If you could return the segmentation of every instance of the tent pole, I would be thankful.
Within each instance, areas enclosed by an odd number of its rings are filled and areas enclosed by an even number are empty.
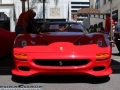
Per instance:
[[[112,0],[110,0],[110,10],[111,20],[110,24],[111,22],[110,27],[110,39],[112,42],[112,33],[113,35],[112,26]]]
[[[29,0],[27,1],[28,7],[28,11],[29,9]]]

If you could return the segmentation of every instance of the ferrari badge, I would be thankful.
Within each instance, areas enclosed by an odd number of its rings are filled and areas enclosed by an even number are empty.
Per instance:
[[[63,47],[60,47],[60,50],[63,50]]]

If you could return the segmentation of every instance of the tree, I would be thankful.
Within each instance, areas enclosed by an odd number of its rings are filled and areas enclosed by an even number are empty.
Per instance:
[[[34,5],[37,1],[41,3],[43,3],[43,22],[45,22],[45,3],[50,1],[48,0],[32,0],[32,5],[30,6],[34,6]],[[22,12],[26,11],[25,10],[25,1],[28,1],[26,0],[21,0],[22,2]],[[55,8],[58,4],[59,0],[54,0],[55,4]]]
[[[51,1],[49,0],[38,0],[39,2],[44,3]],[[56,7],[58,4],[59,0],[54,0]]]
[[[22,12],[26,11],[25,10],[25,1],[27,0],[20,0],[22,3]]]

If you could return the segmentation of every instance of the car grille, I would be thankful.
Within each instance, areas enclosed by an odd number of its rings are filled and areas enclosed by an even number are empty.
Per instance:
[[[87,59],[83,60],[34,60],[34,62],[36,65],[47,66],[80,66],[85,65],[89,63],[89,60],[85,60]]]

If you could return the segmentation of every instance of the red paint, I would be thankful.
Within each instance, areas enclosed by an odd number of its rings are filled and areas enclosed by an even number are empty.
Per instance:
[[[38,75],[45,74],[86,74],[94,76],[106,76],[111,74],[112,72],[112,70],[110,66],[111,60],[111,47],[108,45],[107,45],[104,37],[103,34],[99,33],[89,34],[82,33],[79,35],[77,34],[69,35],[70,33],[65,34],[63,35],[60,33],[49,33],[47,34],[39,34],[34,38],[30,37],[30,35],[28,34],[23,34],[23,36],[21,36],[17,37],[15,42],[19,42],[19,44],[15,44],[13,50],[13,58],[15,53],[26,54],[27,54],[27,58],[26,59],[22,59],[14,58],[14,63],[15,65],[13,71],[12,69],[12,74],[20,76],[28,76],[35,75],[40,74]],[[64,66],[60,65],[60,61],[63,61],[63,65],[64,65],[64,60],[65,62],[69,61],[76,60],[76,62],[84,60],[86,60],[86,59],[90,61],[87,64],[75,66]],[[46,63],[48,62],[46,60],[54,62],[57,62],[58,66],[44,66],[35,64],[34,60],[36,60],[36,58],[38,61],[42,60],[47,62],[43,62]],[[107,53],[110,55],[106,58],[102,59],[96,59],[96,54],[100,54],[98,53]],[[18,69],[19,66],[25,66],[30,68],[30,71],[23,71]],[[105,69],[98,71],[94,71],[93,68],[97,66],[104,66],[105,68]],[[23,39],[27,41],[28,45],[24,47],[22,47],[20,43]],[[103,41],[103,43],[102,47],[98,47],[96,43],[98,39]],[[31,41],[36,42],[34,46],[31,42]]]
[[[12,54],[12,52],[14,40],[16,36],[17,35],[13,32],[10,32],[1,28],[0,29],[0,57],[1,57]]]

